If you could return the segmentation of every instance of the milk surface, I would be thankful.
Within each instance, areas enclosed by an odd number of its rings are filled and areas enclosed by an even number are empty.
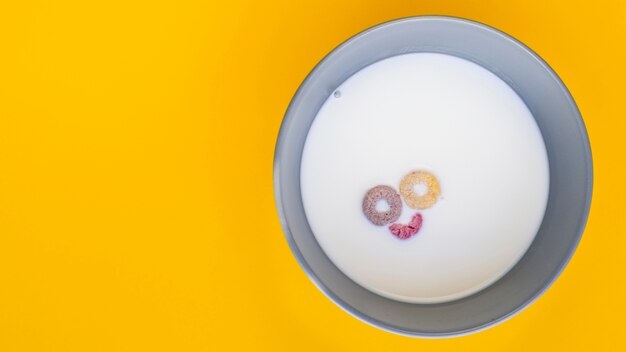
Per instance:
[[[316,117],[307,137],[301,164],[301,190],[307,218],[319,244],[336,266],[358,284],[378,294],[401,301],[420,303],[443,302],[461,298],[481,290],[498,279],[514,266],[531,244],[543,218],[549,190],[549,171],[545,145],[532,115],[521,99],[506,83],[484,68],[466,60],[442,54],[419,53],[402,55],[379,61],[354,74],[330,95]],[[376,185],[389,185],[398,191],[401,178],[412,170],[425,170],[436,176],[441,186],[441,197],[433,207],[419,211],[423,216],[423,225],[418,234],[407,240],[398,239],[389,232],[388,226],[374,226],[363,214],[361,206],[365,193]],[[403,200],[402,214],[398,222],[406,224],[418,210],[409,208]]]

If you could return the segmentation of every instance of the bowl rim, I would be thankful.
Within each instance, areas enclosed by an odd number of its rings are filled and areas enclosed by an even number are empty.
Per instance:
[[[585,124],[577,105],[568,89],[553,68],[535,52],[519,40],[508,34],[494,27],[478,21],[456,16],[440,15],[422,15],[403,17],[383,22],[368,28],[352,36],[338,45],[325,55],[311,70],[297,88],[296,92],[291,99],[283,118],[276,140],[273,163],[273,178],[274,198],[282,230],[289,246],[298,263],[308,277],[320,291],[334,303],[350,315],[369,325],[385,331],[409,337],[432,338],[441,338],[462,336],[482,331],[505,322],[532,304],[548,290],[560,276],[572,258],[581,241],[582,235],[586,226],[591,208],[593,188],[593,161],[589,138]],[[584,190],[585,198],[584,210],[579,220],[575,241],[556,271],[544,285],[521,304],[508,313],[484,324],[466,329],[452,332],[418,332],[398,328],[366,315],[343,300],[324,284],[307,262],[296,243],[286,217],[282,197],[281,181],[280,172],[281,156],[285,147],[284,138],[287,122],[292,114],[293,105],[302,93],[302,89],[316,74],[318,70],[329,58],[332,54],[379,29],[404,23],[424,20],[448,21],[461,23],[467,25],[475,26],[501,36],[519,47],[538,62],[558,85],[561,91],[566,97],[569,105],[575,113],[578,130],[585,153],[583,157],[588,177]]]

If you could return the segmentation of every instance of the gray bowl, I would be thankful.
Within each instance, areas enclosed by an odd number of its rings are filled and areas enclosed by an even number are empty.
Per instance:
[[[482,24],[459,18],[430,16],[408,18],[385,23],[362,32],[339,46],[320,62],[304,81],[293,98],[282,123],[275,152],[274,167],[274,181],[275,197],[282,227],[294,255],[313,282],[334,302],[353,316],[384,330],[406,335],[424,337],[440,337],[462,335],[488,328],[516,314],[535,300],[555,281],[570,259],[582,235],[590,207],[592,188],[592,161],[588,137],[580,114],[569,92],[553,70],[536,54],[517,40],[497,30]],[[433,52],[454,55],[474,62],[490,70],[510,85],[524,101],[534,116],[543,136],[548,154],[550,174],[550,189],[546,213],[536,238],[521,260],[504,276],[486,289],[460,300],[436,304],[414,304],[395,301],[370,292],[349,279],[328,258],[318,244],[307,221],[300,193],[300,162],[306,136],[316,114],[329,95],[352,74],[377,61],[393,56],[412,52]]]

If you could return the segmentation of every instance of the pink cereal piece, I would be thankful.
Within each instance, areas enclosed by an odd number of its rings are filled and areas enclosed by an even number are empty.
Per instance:
[[[416,213],[412,218],[407,225],[397,224],[399,223],[393,224],[389,227],[390,232],[400,239],[407,239],[418,233],[422,225],[423,219],[422,215],[420,213]]]

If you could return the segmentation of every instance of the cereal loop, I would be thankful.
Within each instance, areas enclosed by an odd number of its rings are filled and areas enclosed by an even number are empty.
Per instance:
[[[428,172],[424,171],[412,171],[403,178],[400,184],[400,193],[408,206],[414,209],[425,209],[429,208],[435,204],[440,194],[440,186],[438,181],[435,176]],[[421,196],[416,193],[413,187],[417,184],[424,184],[427,188],[427,193]]]
[[[380,185],[369,190],[364,197],[362,205],[363,211],[366,217],[374,224],[380,226],[388,224],[395,221],[400,217],[402,209],[402,204],[400,196],[392,187]],[[388,203],[389,209],[383,212],[376,211],[376,204],[383,199]]]

